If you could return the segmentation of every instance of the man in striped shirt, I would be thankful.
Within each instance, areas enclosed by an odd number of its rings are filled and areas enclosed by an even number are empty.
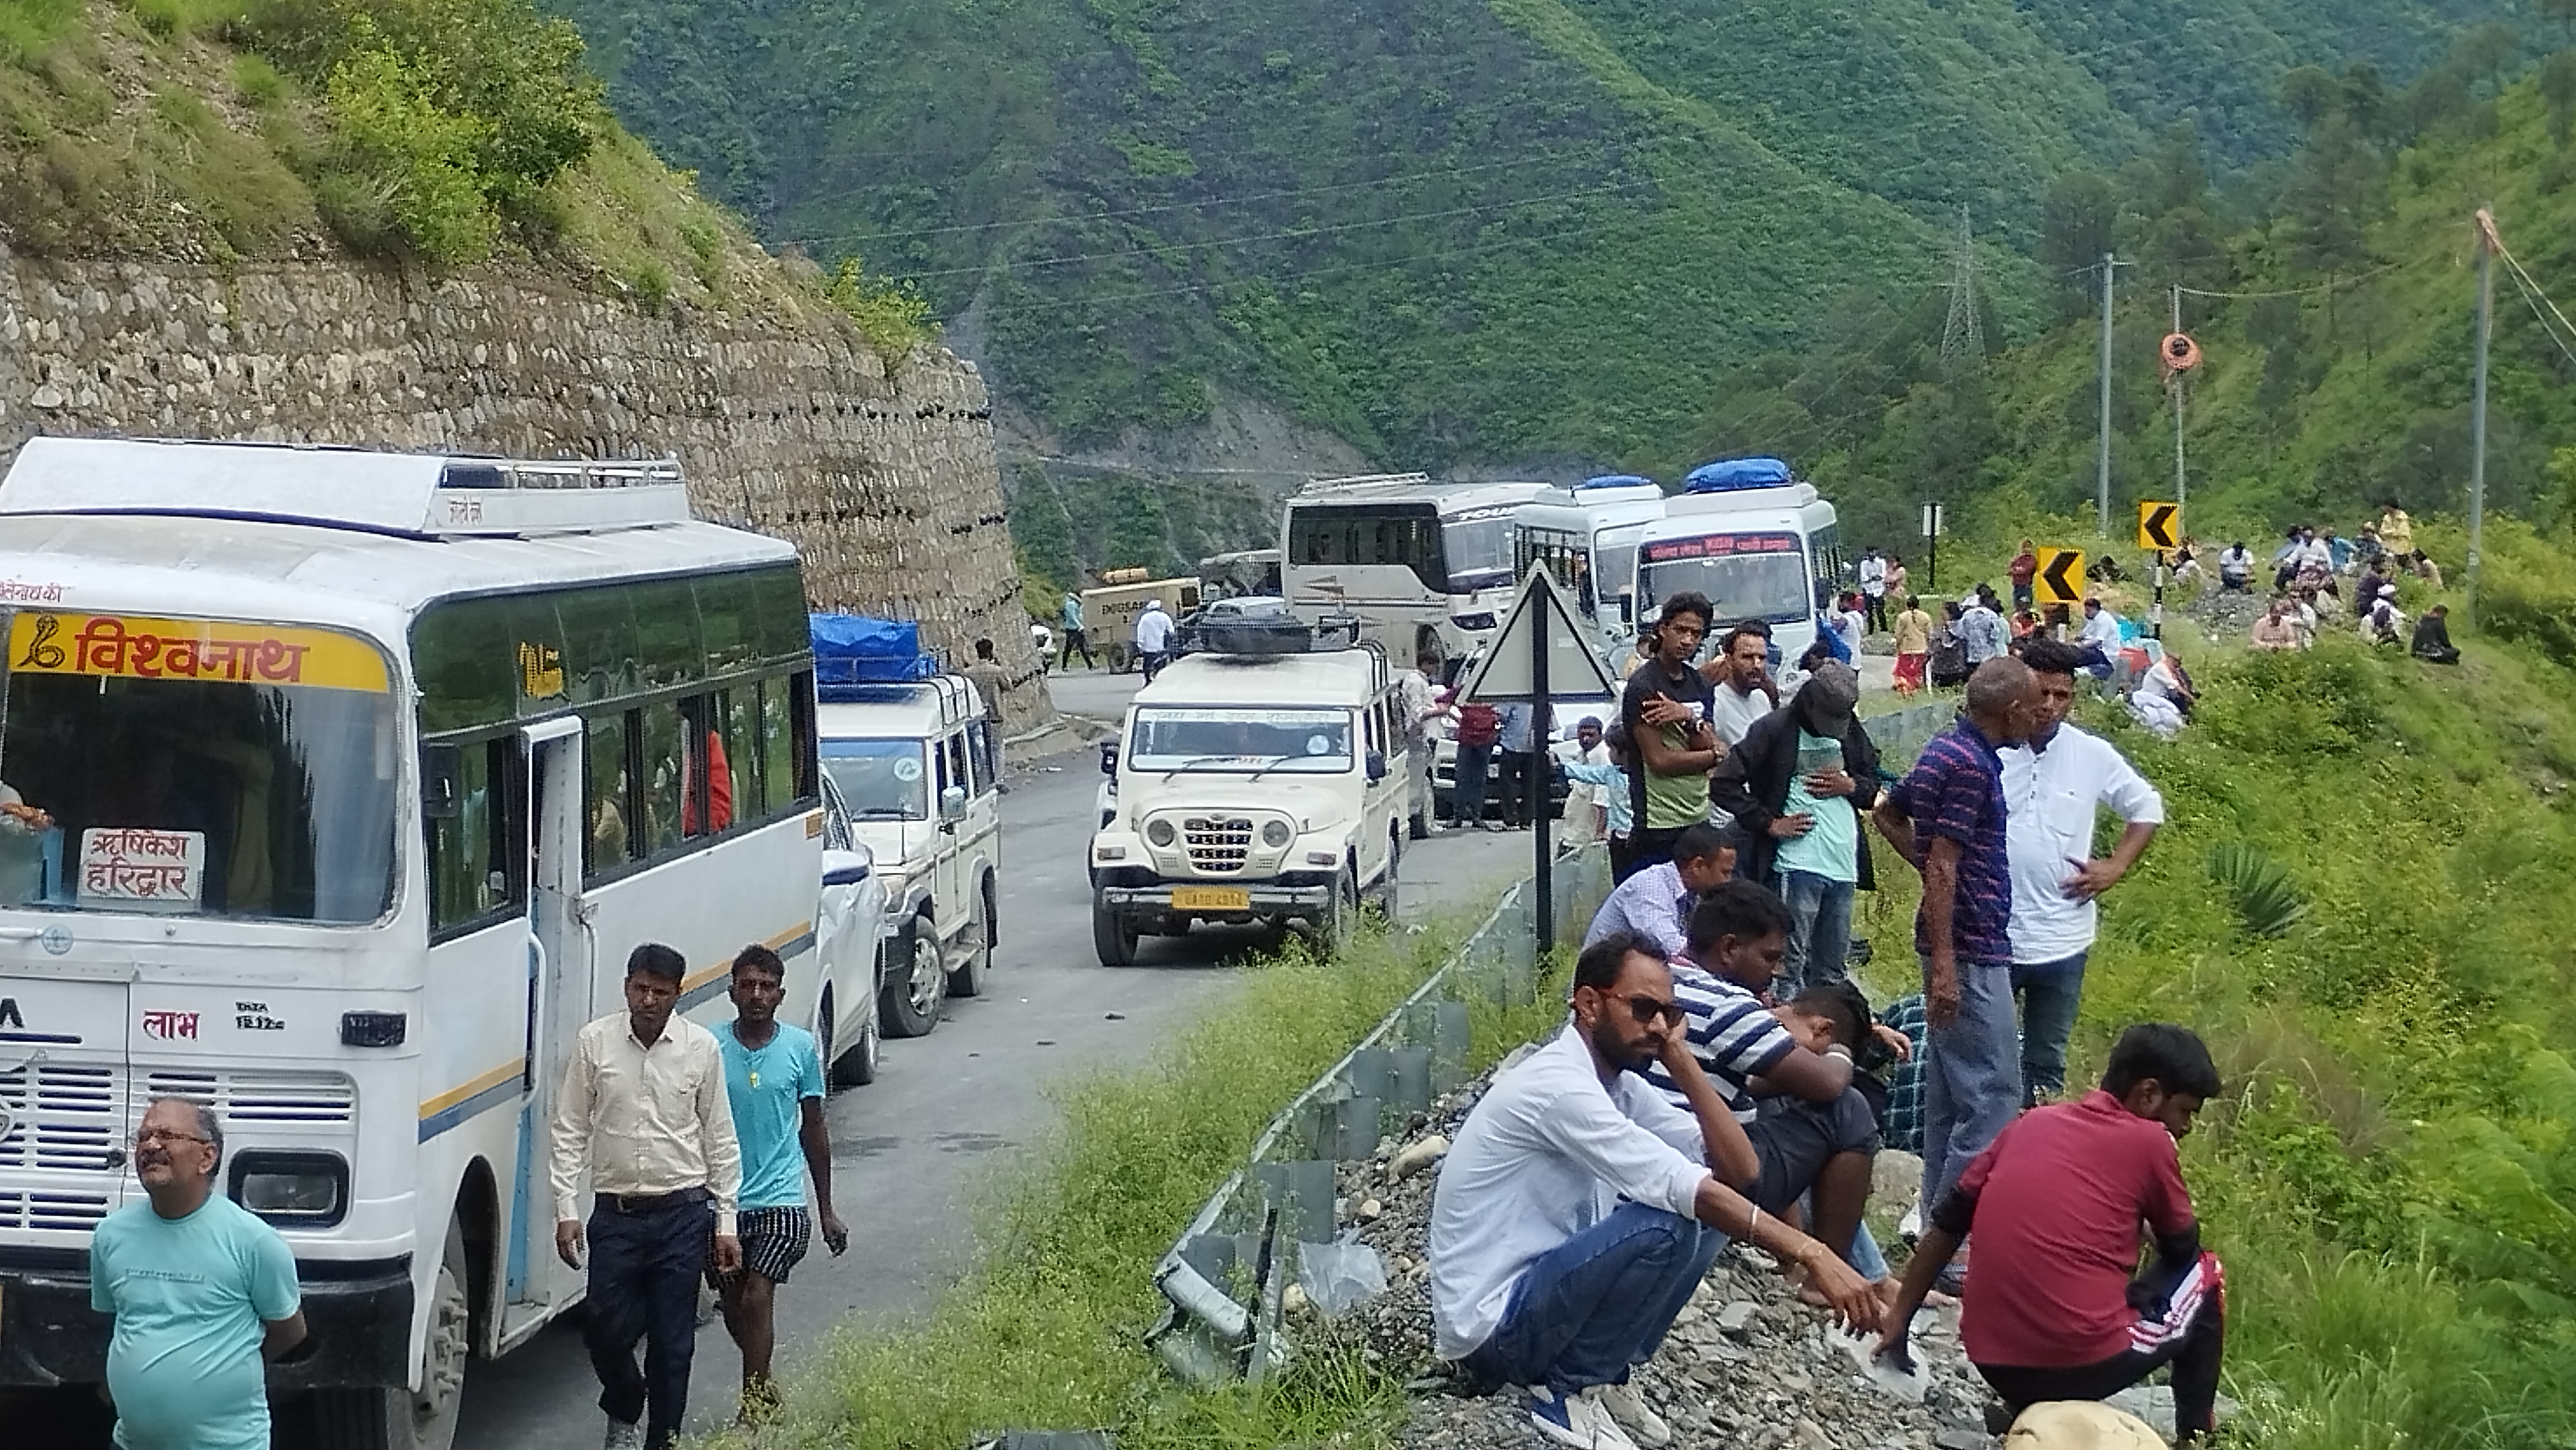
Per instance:
[[[1890,843],[1922,873],[1923,888],[1915,935],[1922,966],[1928,1036],[1924,1075],[1924,1205],[1938,1205],[1970,1161],[2010,1123],[2021,1106],[2019,1050],[2011,977],[2010,886],[1999,749],[2027,738],[2040,703],[2036,677],[2024,662],[2008,656],[1979,665],[1968,680],[1965,715],[1927,743],[1912,770],[1881,803],[1874,816]]]
[[[1878,1145],[1876,1116],[1853,1083],[1854,1066],[1850,1049],[1834,1044],[1818,1054],[1801,1045],[1756,993],[1767,989],[1785,954],[1790,921],[1786,906],[1767,887],[1733,879],[1705,890],[1692,914],[1685,953],[1669,963],[1687,1045],[1752,1144],[1761,1171],[1746,1194],[1764,1213],[1783,1214],[1813,1193],[1811,1233],[1875,1283],[1886,1277],[1873,1245],[1856,1258],[1853,1251],[1870,1184],[1872,1158]],[[1643,1069],[1649,1082],[1680,1104],[1680,1088],[1657,1062]]]

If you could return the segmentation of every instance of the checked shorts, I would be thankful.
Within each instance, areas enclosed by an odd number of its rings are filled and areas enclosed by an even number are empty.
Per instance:
[[[792,1270],[807,1255],[812,1239],[812,1221],[808,1210],[801,1205],[744,1209],[737,1215],[737,1230],[745,1269],[781,1285],[787,1281]],[[710,1264],[706,1276],[711,1286],[721,1287],[721,1278]]]

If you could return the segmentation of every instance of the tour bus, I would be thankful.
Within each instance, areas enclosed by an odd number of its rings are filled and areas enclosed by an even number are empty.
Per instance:
[[[1596,652],[1615,667],[1633,639],[1633,590],[1637,545],[1648,526],[1666,517],[1668,497],[1651,479],[1636,475],[1601,475],[1566,489],[1551,489],[1521,506],[1516,515],[1516,576],[1524,577],[1531,564],[1542,563],[1575,601],[1583,619],[1591,625]]]
[[[1285,503],[1282,532],[1284,595],[1299,613],[1312,619],[1348,614],[1393,657],[1407,663],[1425,652],[1459,660],[1492,635],[1509,604],[1514,583],[1513,517],[1520,505],[1546,489],[1538,482],[1435,484],[1422,473],[1316,480]]]
[[[149,1098],[185,1096],[216,1112],[225,1138],[217,1188],[282,1231],[296,1258],[315,1350],[269,1373],[322,1446],[446,1450],[467,1358],[502,1354],[574,1306],[585,1283],[555,1255],[545,1132],[577,1028],[622,1006],[623,962],[637,943],[663,941],[686,957],[681,1008],[710,1025],[727,1019],[727,963],[746,942],[768,943],[789,963],[787,1015],[826,1042],[872,981],[822,982],[816,936],[826,819],[818,802],[811,653],[798,559],[788,544],[691,519],[676,463],[529,463],[273,445],[35,438],[0,482],[0,604],[9,646],[0,670],[0,867],[0,1386],[99,1383],[110,1326],[90,1308],[86,1247],[101,1218],[140,1195],[127,1150]],[[872,972],[868,952],[834,969]]]
[[[1707,463],[1686,476],[1683,492],[1667,501],[1667,517],[1646,527],[1638,540],[1634,589],[1639,619],[1650,619],[1660,600],[1685,590],[1703,593],[1712,604],[1712,638],[1746,619],[1770,622],[1773,643],[1785,661],[1794,663],[1816,639],[1816,616],[1842,576],[1843,562],[1834,508],[1778,458],[1745,458]]]

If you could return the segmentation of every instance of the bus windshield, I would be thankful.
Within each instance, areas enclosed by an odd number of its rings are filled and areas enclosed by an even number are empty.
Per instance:
[[[1449,593],[1466,594],[1508,583],[1512,578],[1514,530],[1510,511],[1482,511],[1443,522],[1441,536]]]
[[[1131,768],[1142,771],[1284,771],[1328,773],[1347,771],[1353,766],[1351,713],[1341,709],[1265,709],[1206,707],[1141,707],[1135,713],[1124,758]]]
[[[1639,617],[1657,601],[1688,590],[1704,594],[1711,603],[1712,633],[1736,622],[1757,619],[1781,624],[1809,619],[1813,608],[1808,571],[1799,535],[1792,532],[1766,532],[1657,540],[1639,546]]]
[[[0,904],[345,924],[375,922],[390,908],[394,882],[398,739],[388,671],[374,645],[325,630],[104,616],[18,614],[11,622],[0,755]]]
[[[819,745],[822,764],[840,790],[850,817],[855,820],[923,820],[928,818],[928,797],[921,739],[851,739],[823,739]]]

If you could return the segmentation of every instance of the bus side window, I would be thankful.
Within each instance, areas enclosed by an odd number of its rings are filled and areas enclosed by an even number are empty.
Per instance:
[[[757,703],[755,686],[746,683],[719,693],[717,714],[721,722],[720,734],[726,759],[730,765],[733,823],[755,822],[764,818],[769,804],[760,769],[761,758],[755,716]]]
[[[637,712],[627,711],[586,719],[584,749],[588,791],[586,804],[585,875],[594,877],[632,860],[634,845],[631,823],[634,803],[630,793],[629,724]]]
[[[676,705],[681,748],[682,788],[680,803],[681,835],[692,838],[722,833],[735,820],[736,802],[731,756],[721,732],[723,713],[721,693],[683,698]]]
[[[665,700],[640,710],[642,743],[640,793],[644,807],[639,836],[641,851],[654,856],[677,845],[682,837],[682,787],[684,768],[681,751],[682,729],[678,702]]]
[[[522,771],[518,767],[515,739],[505,736],[465,744],[459,751],[458,808],[453,814],[429,821],[430,886],[433,935],[451,933],[523,905],[527,815]]]

